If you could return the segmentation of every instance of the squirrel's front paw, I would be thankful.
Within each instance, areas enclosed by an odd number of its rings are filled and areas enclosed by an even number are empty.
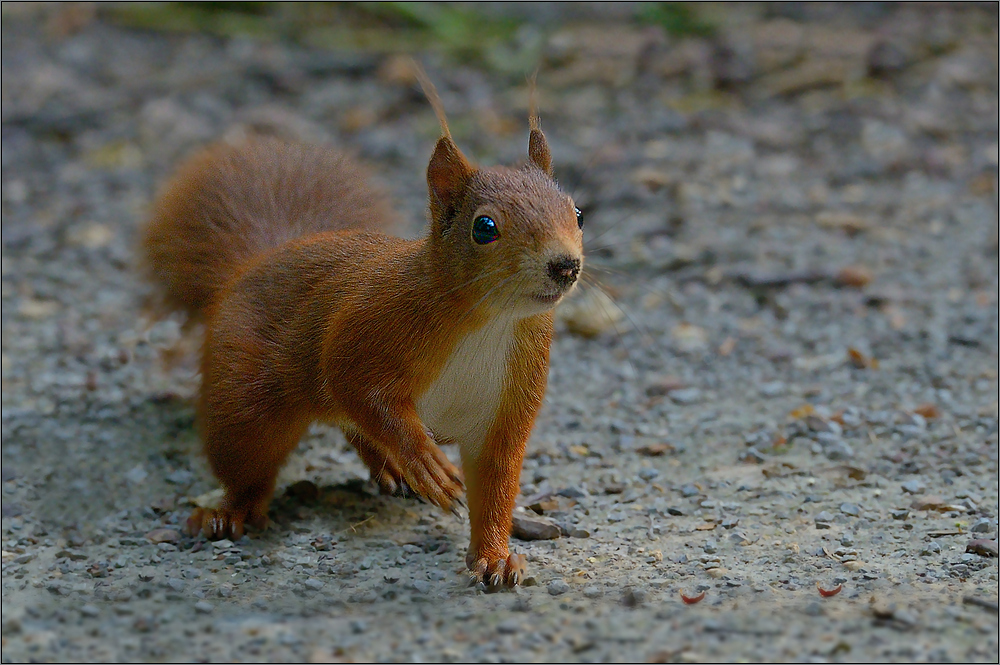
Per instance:
[[[467,564],[475,582],[481,582],[491,587],[512,587],[518,585],[526,578],[526,556],[519,554],[509,554],[504,558],[496,558],[490,557],[474,558],[471,554],[467,559]]]
[[[385,493],[400,496],[417,496],[443,509],[454,511],[456,506],[462,504],[460,498],[465,491],[460,472],[450,461],[437,445],[430,441],[419,450],[383,450],[381,463],[372,463],[367,460],[373,479]]]
[[[245,531],[244,527],[245,523],[257,529],[263,529],[267,524],[267,516],[258,516],[248,520],[248,510],[214,509],[202,508],[198,507],[192,512],[187,521],[187,531],[189,535],[196,536],[201,532],[210,540],[230,539],[235,541],[240,539]]]

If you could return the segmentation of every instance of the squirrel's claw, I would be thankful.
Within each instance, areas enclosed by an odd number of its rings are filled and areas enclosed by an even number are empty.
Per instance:
[[[509,554],[504,558],[480,558],[470,562],[469,569],[474,583],[482,582],[489,588],[494,590],[504,587],[513,587],[519,584],[525,579],[526,565],[526,559],[524,555],[518,554]]]

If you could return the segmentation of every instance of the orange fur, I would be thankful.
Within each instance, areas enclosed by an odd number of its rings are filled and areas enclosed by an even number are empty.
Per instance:
[[[427,170],[432,224],[428,236],[412,242],[376,232],[388,227],[388,211],[359,168],[332,151],[254,139],[241,147],[215,145],[187,162],[159,200],[144,237],[148,270],[163,288],[164,303],[206,323],[198,417],[208,459],[226,494],[220,509],[194,511],[188,528],[214,538],[241,536],[245,525],[264,523],[278,471],[311,421],[322,420],[340,425],[380,486],[388,492],[416,494],[445,509],[451,509],[463,490],[461,475],[437,445],[456,442],[461,448],[471,524],[468,564],[474,575],[492,584],[514,584],[524,577],[523,558],[510,554],[507,544],[525,446],[545,390],[553,306],[573,287],[583,255],[573,204],[551,179],[549,150],[539,128],[532,127],[528,163],[521,167],[478,169],[470,164],[447,133],[439,140]],[[495,220],[500,238],[482,246],[470,237],[473,221],[484,214]]]

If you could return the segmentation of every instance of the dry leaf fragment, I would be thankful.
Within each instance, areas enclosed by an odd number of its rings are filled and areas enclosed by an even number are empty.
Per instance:
[[[871,225],[868,220],[859,216],[847,212],[827,211],[818,214],[816,218],[817,224],[821,227],[831,229],[840,230],[848,235],[852,236],[869,229]]]
[[[673,391],[684,388],[687,384],[680,378],[672,375],[667,375],[657,379],[646,388],[646,395],[652,397],[666,395]]]
[[[810,404],[805,404],[795,409],[789,413],[789,417],[793,419],[802,419],[808,416],[813,414],[815,411],[814,407]]]
[[[658,443],[654,444],[650,444],[642,446],[636,449],[639,454],[652,457],[661,456],[669,452],[673,452],[674,448],[673,446],[667,443]]]
[[[965,512],[968,508],[963,505],[953,504],[949,503],[939,496],[932,495],[919,498],[913,501],[911,508],[915,510],[943,512],[950,512],[954,511]]]
[[[879,364],[877,359],[866,355],[853,347],[848,347],[848,358],[853,365],[860,369],[877,369]]]
[[[941,416],[940,411],[936,405],[932,403],[925,403],[915,408],[913,412],[927,419],[935,419]]]
[[[720,345],[718,349],[719,355],[725,357],[730,355],[735,348],[737,342],[736,338],[730,336],[725,339]]]
[[[867,267],[854,265],[856,266],[847,266],[839,270],[835,276],[835,282],[841,286],[861,289],[868,285],[874,278],[873,273]]]
[[[701,593],[696,596],[688,596],[681,592],[681,598],[684,603],[690,605],[695,604],[703,600],[706,596],[706,592],[702,591]]]
[[[839,584],[835,587],[831,589],[823,589],[817,581],[816,585],[819,592],[822,597],[831,597],[837,595],[842,590],[843,586],[842,584]]]

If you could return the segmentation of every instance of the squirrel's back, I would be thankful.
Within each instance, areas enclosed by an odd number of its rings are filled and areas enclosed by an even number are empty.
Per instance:
[[[291,144],[268,138],[252,138],[239,145],[219,143],[206,148],[184,163],[156,201],[153,216],[143,235],[146,269],[162,289],[163,304],[168,308],[185,310],[191,318],[198,319],[231,277],[255,257],[296,238],[321,232],[351,229],[383,230],[389,227],[392,213],[383,194],[369,184],[368,173],[342,154],[329,148]]]

